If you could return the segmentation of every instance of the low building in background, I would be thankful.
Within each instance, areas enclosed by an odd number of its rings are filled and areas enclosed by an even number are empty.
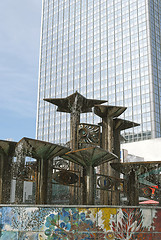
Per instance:
[[[141,161],[161,161],[161,138],[157,138],[159,139],[153,139],[136,142],[130,143],[125,143],[121,144],[121,158],[123,162],[134,162]]]

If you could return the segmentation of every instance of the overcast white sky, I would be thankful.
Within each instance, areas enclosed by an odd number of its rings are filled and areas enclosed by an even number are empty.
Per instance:
[[[11,138],[16,141],[18,141],[24,136],[35,138],[36,120],[37,97],[38,77],[39,60],[40,38],[41,12],[42,0],[1,0],[0,3],[0,139],[6,139]]]

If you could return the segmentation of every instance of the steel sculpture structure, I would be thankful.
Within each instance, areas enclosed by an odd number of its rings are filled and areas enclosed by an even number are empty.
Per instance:
[[[144,200],[153,200],[160,202],[161,162],[156,162],[122,163],[120,160],[120,131],[133,127],[138,126],[139,124],[119,118],[118,118],[126,109],[126,107],[107,105],[106,101],[86,98],[77,92],[65,98],[47,99],[43,99],[48,102],[58,106],[57,111],[62,112],[70,113],[70,141],[68,147],[48,142],[27,138],[22,138],[18,143],[10,141],[0,141],[0,203],[24,203],[26,202],[38,204],[48,204],[57,203],[92,205],[96,204],[111,205],[116,205],[123,204],[122,199],[125,199],[124,203],[128,205],[138,205],[141,198]],[[95,115],[100,117],[102,121],[96,125],[88,123],[80,123],[80,114],[91,112],[93,108]],[[53,200],[53,196],[57,196],[56,200]],[[59,197],[60,192],[64,198]],[[121,172],[125,177],[120,177]]]
[[[12,161],[12,159],[14,155],[15,151],[16,142],[10,141],[0,140],[0,203],[9,203],[10,201],[11,183]]]

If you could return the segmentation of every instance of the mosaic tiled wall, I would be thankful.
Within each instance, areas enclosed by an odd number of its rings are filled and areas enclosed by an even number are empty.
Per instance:
[[[63,240],[67,239],[71,240],[92,239],[97,239],[101,240],[106,239],[110,240],[113,239],[118,240],[122,239],[127,240],[133,239],[142,240],[161,240],[161,208],[109,208],[86,208],[72,207],[68,208],[64,207],[18,207],[0,206],[0,240],[28,240],[26,239],[34,240]]]

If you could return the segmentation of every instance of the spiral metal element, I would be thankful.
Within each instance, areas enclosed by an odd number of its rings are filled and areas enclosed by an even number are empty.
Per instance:
[[[78,127],[78,142],[81,143],[91,144],[95,145],[99,145],[100,141],[100,127],[96,125],[82,124],[81,123]]]

